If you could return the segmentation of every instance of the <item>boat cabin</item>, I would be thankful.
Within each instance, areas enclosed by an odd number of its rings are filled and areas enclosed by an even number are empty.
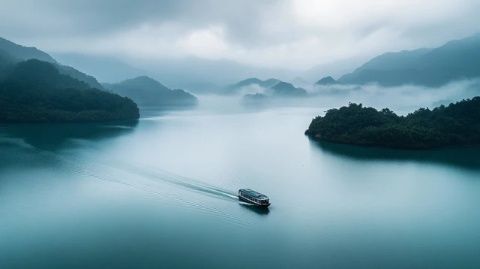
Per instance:
[[[260,206],[268,206],[270,205],[269,198],[265,195],[250,189],[240,189],[238,192],[238,196],[241,201],[243,201]]]

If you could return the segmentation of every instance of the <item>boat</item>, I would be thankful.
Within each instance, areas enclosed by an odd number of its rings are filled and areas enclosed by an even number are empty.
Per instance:
[[[250,204],[262,207],[267,207],[270,205],[269,198],[265,195],[250,189],[239,189],[238,193],[238,197],[240,201],[246,202]]]

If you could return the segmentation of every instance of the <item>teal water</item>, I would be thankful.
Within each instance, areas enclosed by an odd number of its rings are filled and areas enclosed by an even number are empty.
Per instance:
[[[268,108],[258,111],[243,109],[200,109],[195,110],[148,114],[135,125],[5,125],[0,127],[0,268],[384,268],[480,268],[480,262],[480,167],[479,149],[456,149],[410,152],[362,148],[312,142],[302,134],[312,117],[323,112],[321,108]],[[237,203],[234,195],[238,189],[248,187],[270,195],[272,205],[268,212]]]

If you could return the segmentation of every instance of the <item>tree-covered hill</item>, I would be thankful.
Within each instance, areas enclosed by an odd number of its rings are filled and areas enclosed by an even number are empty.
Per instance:
[[[354,104],[336,109],[329,109],[324,116],[313,119],[305,134],[314,139],[338,143],[408,149],[424,149],[451,146],[474,145],[480,145],[480,96],[472,99],[465,100],[445,106],[441,106],[432,110],[423,108],[405,116],[399,116],[388,109],[378,110],[368,107],[364,107],[360,104]]]
[[[92,88],[86,83],[60,73],[54,64],[37,60],[28,60],[14,65],[6,71],[5,77],[0,82],[0,122],[87,122],[125,120],[131,120],[140,118],[138,108],[132,100],[97,89]]]

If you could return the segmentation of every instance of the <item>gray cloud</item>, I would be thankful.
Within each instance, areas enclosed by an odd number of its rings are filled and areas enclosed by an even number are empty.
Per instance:
[[[318,65],[324,66],[350,59],[365,59],[386,51],[439,45],[447,40],[467,36],[480,30],[480,17],[476,14],[480,7],[480,2],[475,0],[400,0],[326,0],[322,1],[308,0],[203,0],[144,0],[130,1],[126,0],[84,1],[48,0],[4,0],[0,9],[0,35],[27,45],[35,45],[55,54],[76,53],[124,58],[131,63],[180,59],[193,57],[210,61],[230,61],[249,66],[277,69],[306,70]]]
[[[236,33],[233,34],[247,35],[255,30],[258,25],[256,22],[261,12],[273,3],[279,1],[260,1],[248,0],[238,1],[206,0],[202,1],[190,0],[141,0],[137,1],[125,0],[106,0],[102,1],[94,0],[73,1],[57,0],[46,0],[42,1],[28,0],[2,1],[2,9],[0,9],[0,21],[6,32],[15,36],[27,36],[36,35],[41,36],[55,34],[103,34],[107,32],[117,31],[141,24],[157,24],[172,22],[189,28],[193,27],[197,28],[204,27],[210,24],[223,24]]]

